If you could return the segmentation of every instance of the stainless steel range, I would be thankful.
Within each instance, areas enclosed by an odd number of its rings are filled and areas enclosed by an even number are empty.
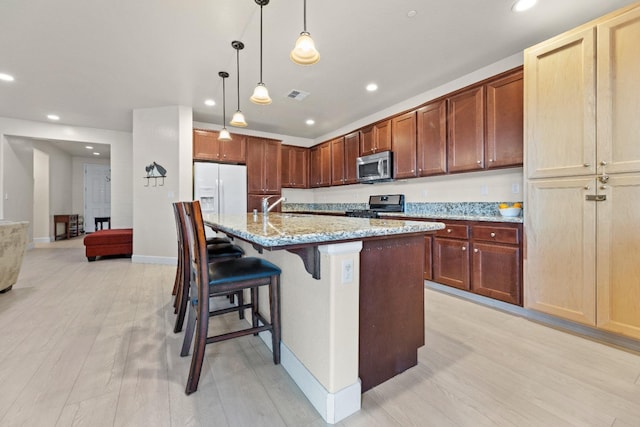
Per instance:
[[[367,209],[346,211],[344,215],[351,217],[376,218],[380,217],[379,213],[383,213],[404,212],[405,203],[405,199],[404,195],[397,194],[399,195],[373,195],[369,197],[369,208]]]

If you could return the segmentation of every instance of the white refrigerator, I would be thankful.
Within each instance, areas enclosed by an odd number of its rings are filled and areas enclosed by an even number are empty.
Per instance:
[[[194,200],[200,200],[202,213],[231,214],[245,214],[247,211],[247,183],[246,166],[201,162],[194,162],[194,179],[193,194]]]

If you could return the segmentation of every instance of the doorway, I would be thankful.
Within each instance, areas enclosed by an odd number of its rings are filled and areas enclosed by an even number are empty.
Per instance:
[[[95,231],[95,217],[110,217],[111,213],[110,209],[111,191],[110,185],[111,181],[111,173],[109,165],[93,164],[84,164],[84,222],[85,232],[89,233]]]

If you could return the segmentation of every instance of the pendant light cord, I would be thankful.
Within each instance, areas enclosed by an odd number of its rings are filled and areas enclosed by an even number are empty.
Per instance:
[[[225,84],[225,79],[223,76],[222,80],[223,78],[223,129],[226,125],[226,116],[225,107],[226,103]]]
[[[263,7],[261,3],[260,8],[260,84],[263,84],[263,17],[262,13]]]
[[[239,49],[236,49],[237,55],[237,107],[238,105],[237,110],[240,111],[239,102],[239,85],[240,87],[239,80],[240,80],[239,73]]]
[[[306,0],[304,0],[303,13],[304,14],[303,21],[304,30],[305,34],[307,32],[306,17]]]

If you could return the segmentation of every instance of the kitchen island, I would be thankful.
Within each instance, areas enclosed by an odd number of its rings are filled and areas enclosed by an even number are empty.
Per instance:
[[[205,223],[215,230],[236,238],[234,242],[244,248],[247,256],[260,256],[282,268],[281,285],[282,365],[327,422],[336,423],[360,409],[361,393],[417,364],[417,349],[424,344],[424,293],[423,271],[425,235],[445,227],[442,223],[397,220],[352,218],[335,216],[271,213],[267,216],[253,214],[229,216],[204,214]],[[269,307],[265,295],[261,295],[260,307]],[[269,345],[269,336],[262,338]]]

